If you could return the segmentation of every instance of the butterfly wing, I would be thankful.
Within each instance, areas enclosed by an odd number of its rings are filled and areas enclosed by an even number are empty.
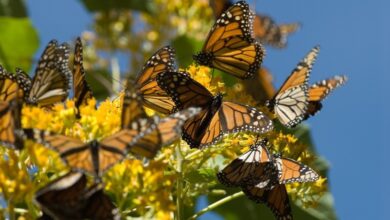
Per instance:
[[[29,91],[31,84],[31,82],[28,76],[25,78],[21,77],[17,74],[13,74],[9,72],[7,72],[0,64],[0,101],[9,101],[17,98],[22,99],[24,98],[25,93]]]
[[[16,99],[15,99],[8,102],[0,101],[0,144],[7,147],[18,149],[23,149],[24,145],[23,136],[23,132],[21,128],[21,114],[22,102]]]
[[[279,182],[280,184],[284,184],[294,182],[312,182],[318,180],[319,176],[315,171],[306,165],[303,164],[291,159],[287,158],[285,158],[275,157],[274,162],[275,163],[278,170],[278,176]]]
[[[121,128],[123,129],[130,128],[136,130],[141,130],[145,124],[144,120],[138,120],[140,119],[144,119],[148,118],[142,106],[143,103],[141,99],[138,94],[128,89],[125,90],[125,95],[123,101],[122,112],[121,117]]]
[[[101,186],[99,185],[93,185],[87,195],[86,205],[83,211],[83,218],[87,219],[102,220],[112,219],[113,220],[119,220],[120,218],[119,212],[118,210],[107,195],[104,192]]]
[[[53,181],[35,193],[35,202],[39,204],[45,214],[55,219],[82,219],[80,211],[82,210],[84,205],[83,200],[83,196],[86,190],[87,179],[85,175],[79,172],[71,172]]]
[[[286,47],[287,35],[294,32],[299,28],[299,24],[297,23],[277,25],[274,20],[270,17],[265,15],[256,14],[255,18],[254,19],[254,33],[257,38],[263,43],[271,45],[280,48]]]
[[[221,171],[216,175],[221,183],[227,186],[255,185],[264,180],[268,177],[267,173],[270,166],[270,155],[266,147],[261,143],[251,146],[250,150],[246,152],[234,160]]]
[[[205,65],[216,68],[243,79],[252,77],[256,71],[260,68],[264,54],[264,49],[252,38],[253,34],[253,13],[251,12],[247,3],[243,1],[239,1],[230,7],[217,19],[215,24],[209,33],[202,50],[199,54],[194,56],[195,61],[202,65]]]
[[[74,55],[73,68],[73,87],[75,103],[75,107],[77,108],[78,112],[78,117],[79,115],[79,107],[82,105],[86,105],[88,101],[88,100],[93,98],[93,94],[85,78],[85,71],[83,65],[83,46],[80,38],[79,37],[76,39]]]
[[[147,129],[134,139],[129,149],[129,151],[133,153],[150,159],[154,157],[161,148],[162,147],[170,144],[180,138],[182,127],[185,121],[200,112],[200,108],[188,108],[188,109],[180,111],[170,115],[167,117],[162,119],[158,117],[154,117],[149,124]]]
[[[299,123],[303,120],[307,109],[308,101],[307,87],[307,83],[310,73],[312,67],[319,51],[319,47],[317,46],[310,51],[302,61],[300,61],[296,68],[292,72],[285,82],[283,84],[272,100],[268,104],[269,108],[274,111],[279,120],[284,126],[289,127],[293,127]]]
[[[310,115],[312,116],[316,114],[322,107],[321,101],[325,99],[333,90],[341,86],[346,83],[348,77],[344,76],[334,76],[334,77],[324,80],[323,80],[312,85],[309,89],[309,103],[306,116],[307,119]]]
[[[57,102],[62,102],[67,98],[69,90],[69,83],[71,75],[71,72],[68,67],[69,50],[69,46],[65,43],[59,46],[55,40],[51,40],[45,49],[38,63],[32,83],[31,89],[27,98],[27,102],[33,104],[38,104],[41,106],[48,106],[53,104]]]
[[[196,81],[191,78],[187,73],[183,72],[165,72],[158,75],[156,79],[158,84],[173,100],[175,104],[175,109],[182,110],[191,107],[197,107],[206,108],[210,106],[213,100],[213,95],[202,85]]]
[[[137,76],[136,81],[136,86],[138,87],[138,91],[144,103],[144,105],[161,113],[168,114],[173,111],[174,104],[172,100],[166,93],[166,92],[160,89],[155,80],[156,77],[159,73],[169,71],[175,71],[175,52],[173,48],[169,46],[165,46],[159,50],[147,61],[142,70]]]
[[[286,190],[285,185],[279,185],[279,184],[270,189],[266,189],[255,186],[249,186],[243,187],[243,191],[248,197],[250,199],[258,203],[265,203],[271,210],[274,214],[277,220],[291,220],[293,219],[291,211],[291,207],[289,201],[288,195]]]
[[[82,170],[94,174],[100,168],[96,167],[97,161],[97,157],[91,149],[90,145],[83,142],[81,140],[63,135],[56,134],[36,129],[24,129],[24,132],[27,138],[35,141],[41,144],[58,152],[63,160],[67,164],[74,169]]]
[[[124,129],[110,136],[105,138],[99,143],[95,142],[99,150],[98,155],[99,171],[98,175],[100,176],[108,169],[112,166],[118,163],[124,159],[126,155],[126,151],[129,146],[129,144],[137,134],[134,130]]]

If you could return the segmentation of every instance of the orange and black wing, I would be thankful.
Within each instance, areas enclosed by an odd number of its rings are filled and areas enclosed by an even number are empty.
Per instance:
[[[83,210],[84,206],[83,198],[87,190],[86,186],[87,184],[87,179],[85,175],[79,172],[71,172],[53,181],[38,191],[37,191],[35,196],[35,200],[39,205],[42,209],[44,216],[49,216],[55,219],[82,219],[81,211]]]
[[[271,165],[270,161],[270,155],[264,141],[260,141],[251,147],[249,151],[241,155],[229,164],[222,170],[217,174],[218,180],[223,184],[227,186],[238,186],[255,185],[259,183],[268,179],[268,170]]]
[[[21,126],[21,113],[22,103],[19,99],[15,99],[10,101],[0,101],[0,145],[16,149],[23,149],[24,146],[23,133]]]
[[[144,119],[148,118],[143,108],[143,103],[141,99],[138,94],[126,88],[125,93],[123,100],[121,119],[121,128],[124,129],[130,128],[132,129],[141,131],[142,130],[142,126],[144,126],[144,120],[138,120],[140,119]]]
[[[270,110],[274,112],[279,120],[284,126],[289,127],[293,127],[299,123],[303,120],[306,113],[308,102],[308,87],[307,83],[311,70],[313,64],[316,58],[319,51],[319,47],[317,46],[310,51],[302,61],[300,61],[296,68],[292,72],[275,95],[267,104]]]
[[[91,148],[89,144],[86,144],[80,140],[75,138],[57,134],[49,133],[51,132],[35,129],[24,129],[24,132],[27,138],[35,141],[41,144],[58,152],[63,160],[67,164],[74,169],[78,170],[82,170],[90,173],[98,175],[99,174],[98,159],[96,154]]]
[[[322,100],[323,100],[335,89],[341,86],[346,83],[348,77],[344,76],[334,76],[334,77],[324,80],[323,80],[312,85],[309,89],[309,102],[306,117],[307,118],[316,114],[322,107]]]
[[[208,108],[213,101],[213,95],[202,85],[196,81],[191,78],[188,73],[182,72],[165,72],[158,75],[156,79],[158,84],[173,100],[175,104],[175,109],[182,110],[191,107],[195,107]]]
[[[299,23],[285,24],[277,25],[271,17],[264,15],[256,14],[253,25],[254,25],[254,31],[255,37],[257,37],[262,43],[274,46],[278,48],[282,48],[286,46],[287,40],[287,36],[292,33],[296,31],[299,27]]]
[[[29,92],[31,85],[31,81],[27,75],[22,75],[22,76],[8,72],[0,65],[0,101],[9,101],[17,98],[20,99],[24,99],[25,94]]]
[[[61,102],[65,100],[68,96],[69,91],[70,87],[69,84],[71,76],[71,72],[68,67],[69,51],[69,46],[65,43],[58,45],[57,41],[51,40],[45,49],[38,63],[29,93],[27,98],[27,102],[31,104],[36,104],[42,106],[49,106],[57,102]],[[16,70],[21,74],[22,70]]]
[[[159,50],[147,61],[142,70],[137,76],[135,83],[136,83],[137,91],[140,95],[143,101],[144,105],[158,112],[166,114],[173,112],[174,103],[170,97],[164,91],[159,88],[155,79],[158,74],[163,72],[175,70],[175,52],[173,48],[169,46],[165,46]]]
[[[83,46],[80,38],[79,37],[76,39],[74,55],[73,68],[73,88],[74,94],[75,106],[78,112],[77,111],[78,118],[79,116],[79,107],[82,105],[86,105],[88,101],[88,100],[93,98],[93,94],[85,78],[85,71],[83,65]]]
[[[124,159],[126,155],[127,149],[134,138],[139,134],[137,130],[124,129],[117,132],[110,136],[103,139],[100,143],[96,142],[99,150],[98,155],[98,163],[99,171],[98,175],[100,176],[108,169],[112,166],[118,163]]]
[[[294,182],[312,182],[318,180],[319,176],[315,171],[306,165],[303,164],[291,159],[287,158],[281,158],[277,156],[274,158],[274,162],[278,170],[278,176],[279,182],[280,184],[284,184]]]
[[[162,147],[170,144],[180,138],[182,132],[182,128],[185,121],[197,114],[201,110],[198,108],[188,108],[188,109],[177,112],[166,117],[162,119],[156,116],[148,121],[150,122],[146,126],[147,128],[142,132],[133,140],[128,149],[131,153],[151,159],[153,158]]]
[[[258,203],[265,203],[271,210],[274,214],[277,220],[291,220],[293,219],[291,211],[291,207],[285,185],[277,185],[270,189],[266,189],[255,186],[249,186],[243,187],[243,191],[248,197],[250,199]]]
[[[194,60],[201,65],[205,65],[213,67],[243,79],[252,77],[259,68],[260,68],[265,51],[260,44],[253,39],[253,14],[249,8],[249,5],[243,1],[239,1],[231,6],[225,11],[220,16],[209,33],[202,50],[199,54],[194,55]]]

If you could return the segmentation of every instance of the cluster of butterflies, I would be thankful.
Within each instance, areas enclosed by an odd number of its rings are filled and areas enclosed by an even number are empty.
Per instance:
[[[225,134],[246,131],[261,135],[274,129],[273,122],[268,116],[256,108],[242,104],[224,100],[222,94],[213,95],[203,86],[191,78],[189,74],[176,68],[174,49],[169,46],[163,47],[151,56],[133,82],[128,79],[124,94],[121,119],[121,126],[119,131],[99,141],[95,140],[85,143],[80,139],[33,128],[22,128],[20,120],[22,105],[37,105],[50,111],[50,107],[55,103],[64,101],[68,95],[72,78],[76,117],[81,118],[79,107],[87,103],[93,96],[92,91],[87,83],[83,66],[82,46],[81,39],[76,39],[72,72],[68,67],[69,47],[66,43],[60,45],[54,40],[49,43],[41,56],[33,80],[19,68],[14,75],[0,66],[0,144],[17,149],[23,149],[24,139],[30,139],[58,152],[61,157],[72,169],[70,173],[52,182],[37,192],[35,200],[42,208],[45,218],[65,219],[70,218],[113,219],[118,218],[117,210],[102,190],[101,177],[106,170],[126,157],[129,153],[139,157],[152,159],[162,147],[176,141],[181,135],[191,148],[204,148],[217,143]],[[319,176],[310,168],[293,160],[270,154],[266,146],[267,141],[263,139],[251,147],[250,151],[236,159],[218,174],[218,179],[225,185],[242,187],[243,191],[253,200],[266,203],[279,219],[292,219],[291,211],[284,183],[315,181]],[[194,60],[199,64],[215,68],[242,79],[251,78],[260,68],[265,51],[253,36],[253,23],[254,15],[245,1],[239,1],[226,9],[219,17],[209,33],[201,52],[194,56]],[[265,104],[283,126],[292,128],[321,109],[321,101],[335,88],[343,84],[347,79],[343,76],[336,76],[308,87],[308,78],[319,49],[315,46],[292,72],[271,100]],[[163,119],[157,116],[148,117],[141,106],[145,106],[168,116]],[[89,173],[95,176],[97,181],[94,185],[87,187],[85,173]],[[104,206],[101,212],[91,213],[89,207]]]

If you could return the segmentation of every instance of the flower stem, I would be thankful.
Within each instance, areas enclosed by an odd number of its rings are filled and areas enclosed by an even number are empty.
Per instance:
[[[112,54],[111,58],[110,63],[111,61],[112,79],[112,89],[115,93],[119,93],[120,89],[120,68],[118,59],[114,56]]]
[[[219,206],[225,204],[225,203],[230,201],[243,195],[245,194],[241,191],[226,197],[211,204],[197,213],[190,217],[188,220],[193,220],[197,218],[207,212],[218,207]]]
[[[182,218],[182,212],[183,208],[182,199],[183,181],[182,169],[183,163],[183,158],[182,153],[180,148],[180,144],[177,144],[176,147],[176,155],[177,165],[176,169],[178,174],[177,183],[177,187],[176,192],[177,190],[176,201],[176,218],[177,220],[181,220]]]

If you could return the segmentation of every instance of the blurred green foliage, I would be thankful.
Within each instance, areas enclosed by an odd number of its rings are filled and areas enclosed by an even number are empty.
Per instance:
[[[37,32],[28,18],[0,17],[0,62],[4,67],[10,71],[12,71],[17,67],[21,68],[26,71],[30,69],[33,60],[32,58],[38,47],[39,41]]]

